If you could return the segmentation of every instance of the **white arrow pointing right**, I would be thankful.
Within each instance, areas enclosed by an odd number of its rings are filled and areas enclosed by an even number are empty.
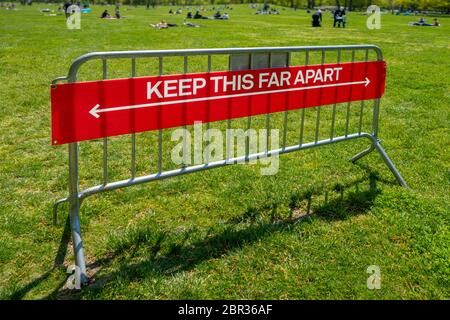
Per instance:
[[[332,84],[293,88],[253,92],[236,94],[232,94],[220,96],[216,96],[178,100],[151,103],[134,105],[128,106],[123,106],[100,109],[100,105],[96,104],[89,112],[93,117],[98,118],[100,117],[100,113],[116,111],[136,109],[147,107],[161,106],[165,105],[169,105],[181,103],[198,102],[203,101],[224,99],[267,94],[307,90],[320,88],[335,87],[363,84],[366,88],[371,81],[368,77],[365,77],[365,80],[361,81]]]

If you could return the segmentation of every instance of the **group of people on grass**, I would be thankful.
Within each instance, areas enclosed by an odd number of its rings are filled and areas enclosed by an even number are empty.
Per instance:
[[[219,12],[221,11],[217,11],[213,17],[215,18],[213,19],[224,20],[228,20],[229,18],[229,14],[226,12],[222,14]]]
[[[183,9],[179,8],[174,12],[171,8],[169,11],[169,14],[182,14],[182,10]]]
[[[114,16],[111,16],[108,11],[109,10],[104,10],[100,18],[105,19],[119,19],[123,18],[120,13],[120,5],[118,2],[115,7],[115,12]]]
[[[277,9],[273,8],[272,9],[268,3],[265,3],[262,8],[259,9],[255,14],[274,14],[278,15],[279,13],[279,11]]]
[[[339,28],[342,26],[344,29],[346,25],[346,16],[345,9],[339,7],[331,13],[333,13],[334,22],[333,23],[333,27],[337,27]],[[321,27],[322,25],[322,18],[323,18],[321,9],[317,9],[312,15],[312,27]]]
[[[111,16],[108,11],[109,10],[104,10],[100,17],[102,19],[121,19],[122,17],[118,8],[117,10],[116,8],[114,16]]]
[[[345,8],[339,7],[332,11],[333,17],[333,27],[345,28],[347,21]],[[317,9],[312,15],[312,27],[321,27],[323,18],[322,9]],[[100,17],[103,19],[119,19],[123,18],[120,13],[119,4],[116,5],[114,16],[109,14],[108,10],[104,10]],[[423,17],[416,22],[411,22],[408,24],[415,26],[441,26],[436,17],[432,23],[426,23]],[[201,14],[199,10],[197,10],[194,15],[189,11],[186,17],[188,19],[210,19],[210,18]],[[231,18],[227,12],[222,14],[219,10],[213,15],[212,19],[223,20],[227,20]],[[165,29],[172,26],[176,26],[176,24],[169,24],[163,20],[156,24],[149,24],[153,27],[160,29]],[[278,10],[272,9],[266,3],[262,9],[256,13],[258,14],[263,12],[267,14],[278,14]],[[72,1],[66,0],[63,6],[59,9],[69,15],[70,13],[66,10],[72,5]],[[0,6],[13,11],[15,8],[15,3],[7,4],[0,3]],[[182,12],[181,8],[179,8],[175,11],[170,9],[168,14],[181,14]],[[185,21],[184,25],[191,27],[199,27],[199,25]],[[306,13],[310,13],[309,9]]]
[[[440,25],[440,24],[437,18],[434,18],[433,22],[432,24],[428,23],[426,23],[424,18],[422,17],[416,22],[411,22],[410,25],[417,26],[432,26],[439,27]]]
[[[150,24],[151,27],[158,29],[166,29],[170,27],[174,27],[178,25],[167,23],[165,20],[161,20],[159,23],[155,24]],[[189,11],[186,16],[186,19],[210,19],[209,17],[201,15],[199,10],[198,9],[194,15]],[[221,20],[226,20],[230,19],[230,15],[226,12],[222,14],[218,10],[214,15],[212,19]],[[200,25],[190,22],[186,22],[186,21],[182,24],[188,27],[200,27]],[[181,13],[181,9],[177,9],[176,14],[177,14]],[[169,14],[174,14],[173,10],[171,9],[170,8]]]
[[[278,15],[279,13],[280,12],[276,9],[269,9],[268,11],[262,10],[258,10],[258,11],[254,13],[256,14],[260,14],[265,15],[263,14],[274,15],[272,14]]]
[[[346,26],[346,13],[344,8],[338,7],[336,10],[332,11],[333,17],[334,18],[333,27],[337,27],[339,28],[342,26],[344,29]],[[321,9],[317,9],[312,15],[312,27],[322,27],[322,13]],[[441,25],[440,24],[437,18],[434,18],[433,23],[429,23],[425,22],[424,18],[422,17],[416,22],[411,22],[408,24],[415,26],[433,26],[437,27]]]
[[[7,10],[16,10],[16,4],[14,3],[5,3],[1,2],[0,4],[0,8],[5,8]]]
[[[201,15],[199,11],[196,11],[196,12],[193,16],[192,12],[188,12],[186,16],[187,19],[211,19],[207,16],[205,16]],[[213,19],[220,20],[226,20],[230,19],[230,17],[228,13],[226,12],[223,14],[220,13],[220,11],[218,11],[214,14]]]

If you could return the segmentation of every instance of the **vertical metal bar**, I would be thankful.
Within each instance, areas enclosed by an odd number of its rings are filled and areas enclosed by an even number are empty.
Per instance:
[[[78,195],[78,143],[70,143],[68,147],[69,159],[69,205],[70,203],[69,211],[72,241],[76,267],[78,267],[80,272],[80,283],[86,283],[87,279],[86,266],[84,256],[79,217],[80,201]]]
[[[283,127],[283,138],[282,145],[283,151],[286,147],[287,129],[288,113],[288,111],[286,111],[284,112]]]
[[[360,114],[359,123],[358,133],[361,134],[362,130],[363,117],[364,105],[364,100],[361,100],[360,110]],[[366,48],[365,57],[365,62],[369,61],[368,60],[368,54],[369,50],[367,49]]]
[[[206,135],[205,133],[206,139],[206,144],[209,149],[210,138],[209,134],[210,124],[209,120],[210,120],[209,116],[210,110],[210,105],[208,101],[208,117],[206,125]],[[207,71],[209,74],[212,70],[212,59],[211,55],[208,55],[207,66]],[[205,161],[208,165],[209,161],[209,150],[208,148],[208,152],[205,153]]]
[[[162,133],[163,135],[162,129],[159,129],[158,132],[158,173],[161,173],[162,171]],[[161,56],[159,56],[159,72],[158,72],[160,76],[163,74],[163,57]],[[158,121],[162,121],[161,111],[159,111],[159,117]]]
[[[283,151],[286,147],[287,132],[288,114],[289,111],[287,109],[284,113],[283,126],[284,130],[283,131],[283,136],[282,145]],[[288,51],[287,55],[287,59],[286,66],[289,66],[290,64],[290,54]],[[287,96],[286,100],[288,100],[288,93]],[[286,104],[287,106],[287,101]]]
[[[246,137],[246,149],[245,151],[246,161],[248,161],[248,158],[250,150],[250,136],[249,131],[251,128],[251,121],[252,117],[250,115],[247,117],[247,133],[248,133]],[[249,58],[250,60],[249,65],[250,69],[253,69],[253,54],[250,54]],[[251,101],[252,98],[250,96],[250,101]],[[251,104],[249,101],[249,107]],[[249,114],[251,110],[249,108]]]
[[[131,175],[132,179],[134,179],[136,175],[136,135],[134,132],[131,136],[132,149],[131,166]],[[132,78],[134,78],[136,75],[136,62],[135,58],[132,58],[131,61],[132,72],[131,73]]]
[[[305,108],[302,108],[301,113],[301,121],[300,130],[299,145],[301,146],[303,143],[304,123],[305,119]],[[308,66],[309,62],[309,53],[308,49],[306,49],[305,54],[305,66]],[[304,92],[304,101],[305,103],[306,95],[306,89]]]
[[[319,105],[317,108],[316,129],[315,127],[315,143],[319,142],[318,141],[319,136],[320,118],[320,114],[321,108]],[[325,60],[325,51],[323,48],[322,51],[321,65],[323,65]],[[321,92],[320,94],[322,94]]]
[[[270,94],[267,98],[267,104],[266,123],[266,154],[268,153],[269,149],[269,140],[270,122]],[[269,67],[271,66],[272,56],[273,55],[269,54],[269,61],[268,63]]]
[[[185,168],[187,164],[186,158],[187,150],[187,126],[186,123],[183,127],[184,131],[183,136],[183,163],[182,167]],[[184,67],[183,71],[185,75],[188,71],[188,55],[184,56]],[[183,121],[186,121],[186,110],[184,107],[183,116]]]
[[[80,276],[79,283],[83,284],[87,283],[88,279],[84,257],[83,246],[80,223],[79,219],[80,203],[78,188],[78,142],[68,144],[69,168],[69,195],[68,199],[69,203],[69,215],[73,249],[75,260],[75,265],[79,268],[79,272],[75,271],[75,275],[79,274]],[[76,74],[70,77],[69,83],[73,83],[76,82]]]
[[[373,112],[372,131],[372,135],[376,138],[378,138],[378,120],[380,117],[380,99],[378,98],[377,100],[376,98],[373,104]],[[369,50],[367,50],[366,53],[366,61],[368,60],[369,52]],[[396,174],[393,170],[394,175],[396,175]],[[388,165],[390,167],[391,167],[389,163]],[[401,184],[403,185],[404,184],[400,183]],[[405,187],[406,185],[406,184],[404,185]]]
[[[330,135],[330,140],[333,140],[334,136],[335,120],[336,107],[337,103],[333,104],[332,113],[332,117]],[[338,49],[337,58],[337,63],[340,64],[341,56],[341,49]],[[337,93],[338,87],[337,89],[336,87],[336,95]]]
[[[362,130],[362,122],[363,118],[364,104],[364,100],[362,100],[360,106],[360,115],[359,124],[358,133],[361,134]]]
[[[106,185],[108,182],[108,138],[106,137],[104,138],[103,139],[103,185]],[[106,59],[102,59],[103,65],[103,79],[107,79],[107,64]]]
[[[211,55],[208,55],[207,67],[207,71],[210,72],[211,72],[212,66],[212,59]]]
[[[106,185],[108,182],[108,140],[107,138],[103,138],[103,185]]]
[[[228,103],[227,107],[228,117],[227,121],[226,138],[226,151],[225,158],[227,164],[229,159],[230,159],[231,143],[230,139],[231,127],[231,110],[230,103]],[[228,66],[228,70],[231,70],[232,65],[231,64],[231,56],[229,56],[228,62],[229,62]],[[234,145],[233,147],[233,158],[235,153],[234,149]]]
[[[378,129],[379,111],[379,104],[380,100],[378,97],[374,102],[373,122],[373,128],[372,133],[375,138],[379,137],[378,136]]]
[[[347,103],[346,114],[345,133],[345,137],[347,137],[349,132],[349,126],[350,112],[350,108],[351,102],[349,102]],[[352,57],[351,62],[354,63],[355,59],[355,50],[352,50]],[[353,77],[352,75],[351,81],[353,81]],[[350,89],[351,90],[352,90],[351,86]]]
[[[229,116],[227,120],[226,138],[226,159],[227,163],[230,158],[231,140],[230,134],[231,132],[231,120]],[[234,150],[234,146],[233,149],[233,154],[235,153]],[[228,104],[228,108],[230,108],[229,106]]]
[[[136,75],[136,59],[134,58],[131,59],[132,65],[132,77],[135,77]]]

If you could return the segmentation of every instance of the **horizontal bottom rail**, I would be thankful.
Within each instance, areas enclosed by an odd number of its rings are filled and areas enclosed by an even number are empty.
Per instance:
[[[144,183],[156,180],[160,180],[171,177],[220,167],[232,164],[240,163],[269,157],[273,155],[289,153],[300,150],[328,144],[351,140],[359,138],[367,138],[374,142],[376,141],[376,138],[370,134],[366,133],[358,133],[345,136],[341,136],[330,139],[320,140],[316,142],[307,143],[300,145],[296,145],[253,154],[221,160],[199,165],[190,166],[163,172],[114,182],[103,185],[94,186],[79,192],[79,198],[82,199],[91,195],[102,192]]]

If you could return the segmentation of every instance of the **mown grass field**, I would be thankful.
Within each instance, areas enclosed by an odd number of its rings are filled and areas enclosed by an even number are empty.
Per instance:
[[[89,299],[448,299],[450,295],[449,169],[450,99],[450,19],[441,18],[441,28],[424,28],[407,26],[415,17],[382,15],[382,30],[366,30],[364,15],[348,13],[348,29],[333,29],[331,14],[324,14],[324,28],[313,30],[310,26],[310,16],[303,11],[281,10],[281,16],[257,16],[246,6],[234,6],[230,21],[200,21],[201,28],[178,27],[165,30],[153,30],[147,25],[161,20],[181,24],[185,16],[169,16],[167,7],[148,10],[141,8],[122,8],[123,20],[102,21],[98,17],[104,7],[93,6],[93,13],[82,15],[81,30],[67,30],[63,16],[49,16],[38,11],[47,5],[35,5],[14,11],[0,10],[0,295],[4,299],[78,298]],[[68,231],[66,204],[59,209],[59,225],[52,226],[52,204],[67,194],[67,147],[51,147],[49,85],[52,79],[66,75],[72,59],[91,51],[228,47],[323,45],[330,44],[376,44],[382,48],[387,64],[387,89],[381,103],[380,134],[383,145],[409,185],[409,190],[400,187],[377,154],[373,153],[353,166],[347,159],[368,146],[366,141],[356,141],[280,156],[280,171],[275,176],[260,176],[258,166],[236,165],[106,193],[88,198],[82,203],[81,220],[87,262],[96,282],[80,292],[65,291],[66,268],[73,260]],[[84,188],[101,182],[101,141],[81,144],[80,157],[80,185]],[[110,139],[110,179],[125,179],[129,173],[129,137]],[[156,132],[138,135],[138,174],[154,172],[156,164]],[[380,291],[366,288],[367,268],[370,264],[380,266],[382,279]],[[289,113],[289,143],[296,142],[300,111]],[[149,59],[138,63],[137,75],[151,75],[157,73],[157,63]],[[130,63],[113,62],[109,77],[130,76]],[[98,79],[101,75],[100,64],[95,62],[84,68],[82,79]],[[307,109],[307,139],[312,139],[316,111]],[[207,62],[196,58],[191,61],[188,72],[205,71]],[[180,60],[167,61],[164,73],[182,72]],[[165,169],[170,168],[170,129],[165,135]],[[357,126],[359,103],[353,103],[351,129]],[[371,104],[364,113],[364,131],[370,130]],[[226,58],[213,61],[213,69],[225,70]],[[282,115],[274,115],[272,124],[275,129],[282,124]],[[347,105],[338,105],[338,114],[342,120]],[[264,117],[256,118],[254,126],[264,127]],[[245,127],[246,119],[233,121],[233,126]],[[330,119],[330,108],[323,107],[323,118]],[[324,119],[320,134],[325,137],[328,130]],[[341,120],[336,127],[342,132],[343,124]],[[224,123],[211,125],[224,129]]]

